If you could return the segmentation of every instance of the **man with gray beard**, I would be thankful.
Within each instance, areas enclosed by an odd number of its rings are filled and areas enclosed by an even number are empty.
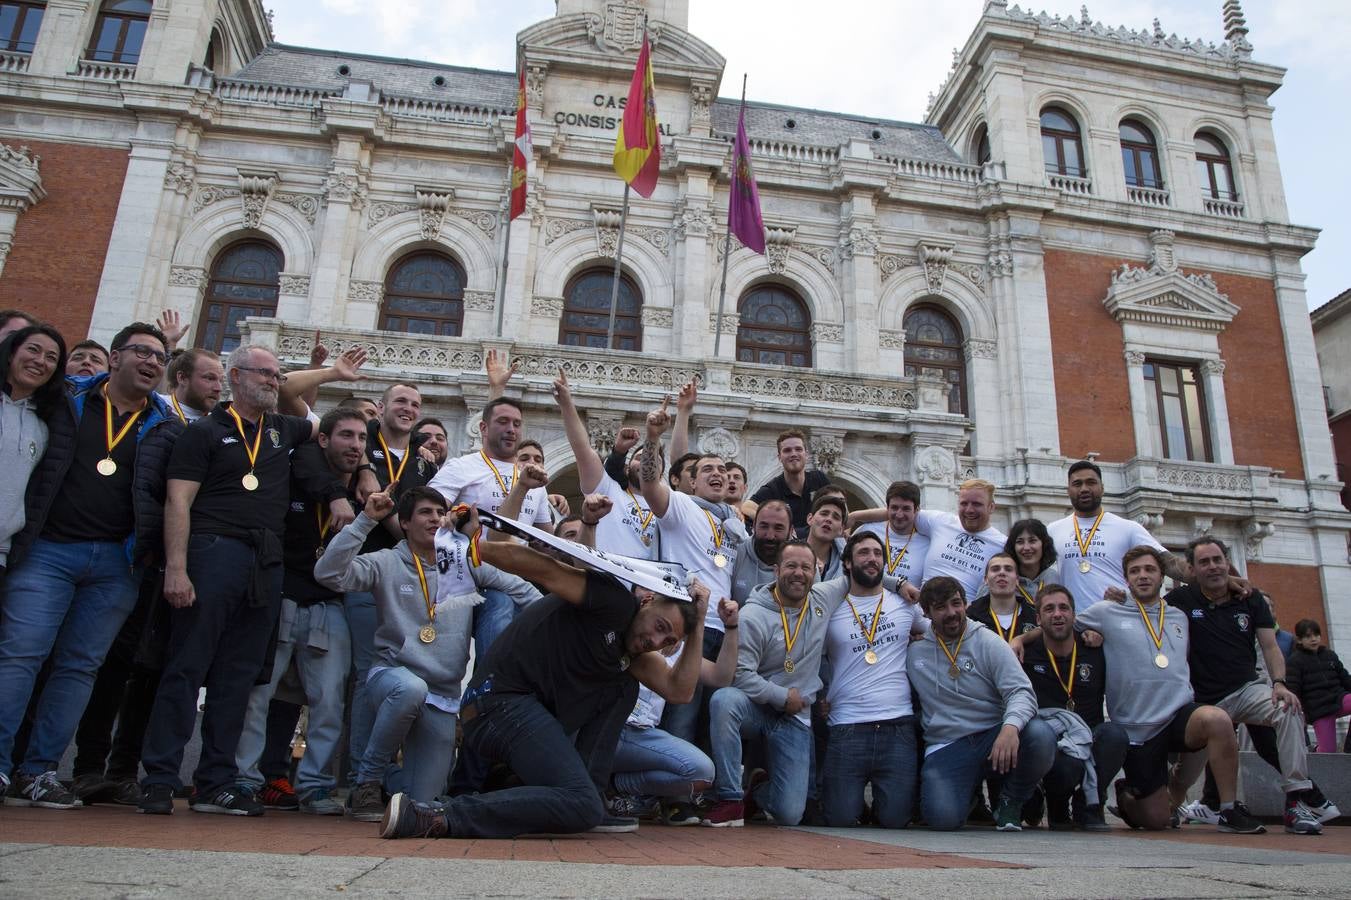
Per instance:
[[[209,699],[203,714],[201,755],[194,777],[196,793],[189,806],[196,812],[259,816],[264,809],[248,788],[239,786],[235,755],[251,690],[263,667],[269,639],[279,611],[283,571],[281,538],[290,497],[290,452],[315,436],[318,426],[309,420],[275,413],[279,389],[285,378],[276,355],[266,346],[241,346],[228,356],[226,371],[232,398],[188,426],[175,445],[167,470],[164,595],[171,608],[169,649],[143,746],[144,781],[140,812],[170,815],[184,747],[192,735],[199,689],[206,686]],[[357,373],[349,361],[341,358],[331,371],[336,378],[353,381]]]

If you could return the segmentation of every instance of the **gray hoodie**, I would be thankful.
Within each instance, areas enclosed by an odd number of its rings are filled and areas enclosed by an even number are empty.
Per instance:
[[[30,397],[16,402],[0,390],[0,471],[7,473],[0,485],[0,567],[5,566],[12,539],[25,526],[25,492],[30,476],[45,452],[48,441],[48,426],[38,415]]]
[[[761,586],[775,583],[774,565],[762,562],[756,553],[752,541],[746,541],[739,546],[733,566],[732,579],[732,599],[740,606],[744,606],[754,590]]]
[[[737,665],[733,685],[745,693],[753,702],[783,710],[790,690],[795,687],[809,708],[822,684],[820,673],[822,652],[830,618],[847,593],[848,580],[841,578],[814,585],[804,603],[803,620],[792,651],[793,672],[785,672],[786,644],[780,608],[772,593],[773,584],[763,585],[753,590],[740,614],[740,632]],[[787,612],[789,633],[798,627],[798,610],[790,608]],[[806,706],[797,716],[804,722],[809,722],[809,711]]]
[[[366,591],[374,594],[377,612],[377,627],[373,643],[382,665],[404,667],[425,681],[432,693],[458,701],[468,659],[476,594],[439,603],[433,625],[437,635],[431,643],[423,643],[417,634],[429,619],[419,580],[407,542],[402,540],[394,548],[363,554],[359,553],[369,533],[379,524],[362,513],[332,539],[321,558],[315,563],[315,578],[320,584],[337,591]],[[509,595],[519,604],[539,599],[539,592],[523,580],[484,563],[471,573],[479,589],[498,589]],[[437,594],[436,566],[424,566],[428,591],[434,602]]]
[[[950,662],[931,627],[921,640],[910,645],[907,658],[907,673],[912,687],[921,698],[923,725],[926,743],[945,744],[1002,724],[1012,725],[1020,729],[1037,714],[1038,705],[1031,683],[1011,649],[995,633],[970,619],[955,658],[961,674],[955,678],[950,675]]]

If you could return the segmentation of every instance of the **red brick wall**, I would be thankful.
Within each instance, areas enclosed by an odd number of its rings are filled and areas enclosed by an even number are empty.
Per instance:
[[[1101,303],[1109,288],[1111,271],[1127,260],[1056,250],[1045,251],[1044,263],[1062,454],[1071,458],[1081,458],[1092,450],[1101,454],[1104,461],[1120,462],[1136,455],[1134,434],[1121,328]]]
[[[47,197],[20,215],[11,251],[0,276],[0,308],[19,307],[58,327],[70,345],[86,337],[128,162],[127,150],[30,141],[10,141],[25,144],[41,159],[39,169]]]
[[[1341,492],[1341,501],[1346,509],[1351,510],[1351,412],[1344,412],[1334,421],[1330,423],[1336,467],[1336,476],[1344,485]]]
[[[1105,461],[1121,462],[1136,454],[1121,328],[1102,305],[1110,283],[1111,272],[1127,262],[1138,266],[1138,261],[1058,250],[1047,250],[1044,260],[1062,454],[1078,458],[1090,451],[1099,451]],[[1224,379],[1235,460],[1240,465],[1268,466],[1285,471],[1287,477],[1303,478],[1303,472],[1288,369],[1282,353],[1283,341],[1272,281],[1265,279],[1215,274],[1216,286],[1242,309],[1218,339],[1226,367]]]
[[[1304,476],[1293,402],[1293,393],[1284,352],[1283,332],[1277,311],[1273,282],[1267,279],[1211,273],[1219,290],[1240,307],[1240,311],[1219,337],[1220,352],[1226,364],[1224,379],[1235,462],[1240,465],[1267,466],[1284,471],[1286,477],[1300,479]]]
[[[1247,576],[1252,584],[1270,596],[1274,602],[1276,615],[1279,624],[1284,630],[1294,633],[1295,622],[1307,617],[1318,622],[1324,634],[1328,633],[1324,601],[1318,567],[1250,562],[1247,567]]]

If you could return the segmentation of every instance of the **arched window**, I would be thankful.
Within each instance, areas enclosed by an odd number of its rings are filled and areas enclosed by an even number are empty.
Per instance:
[[[1049,173],[1075,177],[1085,177],[1086,169],[1083,158],[1079,126],[1072,116],[1057,107],[1049,107],[1041,112],[1040,121],[1045,170]]]
[[[33,52],[45,9],[45,3],[34,0],[3,0],[0,4],[0,50],[21,53],[29,53]]]
[[[1204,195],[1216,200],[1237,201],[1237,196],[1229,154],[1223,142],[1215,135],[1205,132],[1198,132],[1195,137],[1196,156],[1199,182]]]
[[[218,255],[213,265],[204,303],[205,314],[198,332],[197,346],[223,354],[234,350],[240,343],[239,321],[250,316],[272,316],[276,313],[282,257],[281,252],[268,243],[257,240],[246,240],[231,245]]]
[[[1151,131],[1142,122],[1128,119],[1122,121],[1119,128],[1119,135],[1126,183],[1130,186],[1158,189],[1162,188],[1162,179],[1159,165],[1156,141]]]
[[[558,341],[560,345],[605,349],[607,345],[614,273],[612,268],[594,268],[578,273],[566,286]],[[614,338],[610,348],[637,351],[642,349],[641,314],[641,293],[632,279],[621,273],[617,302],[615,308]]]
[[[983,165],[991,161],[992,156],[989,138],[988,128],[982,124],[976,132],[975,146],[975,165]]]
[[[442,336],[458,336],[462,334],[465,273],[459,264],[445,254],[434,251],[416,251],[401,258],[392,266],[387,276],[379,326],[383,330]]]
[[[798,296],[786,288],[776,285],[762,285],[752,289],[743,296],[739,306],[739,322],[736,341],[737,361],[764,364],[809,367],[813,364],[810,334],[811,319],[806,306]]]
[[[207,46],[202,67],[215,73],[221,70],[225,63],[224,43],[219,29],[213,27]]]
[[[139,60],[152,6],[151,0],[103,0],[86,55],[89,60],[135,65]]]
[[[966,378],[962,332],[960,326],[948,313],[933,304],[921,304],[909,310],[904,317],[903,325],[905,337],[904,360],[904,372],[907,377],[914,377],[924,372],[940,374],[948,384],[949,390],[948,412],[965,415],[967,411],[965,384]]]

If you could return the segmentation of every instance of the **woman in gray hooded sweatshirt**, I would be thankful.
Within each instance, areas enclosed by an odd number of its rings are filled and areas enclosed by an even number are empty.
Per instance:
[[[37,324],[13,332],[0,341],[0,372],[4,373],[3,390],[0,394],[0,470],[8,474],[0,483],[0,584],[5,574],[12,537],[25,526],[25,492],[31,474],[46,451],[48,440],[47,419],[64,397],[65,343],[60,333],[52,326]]]

